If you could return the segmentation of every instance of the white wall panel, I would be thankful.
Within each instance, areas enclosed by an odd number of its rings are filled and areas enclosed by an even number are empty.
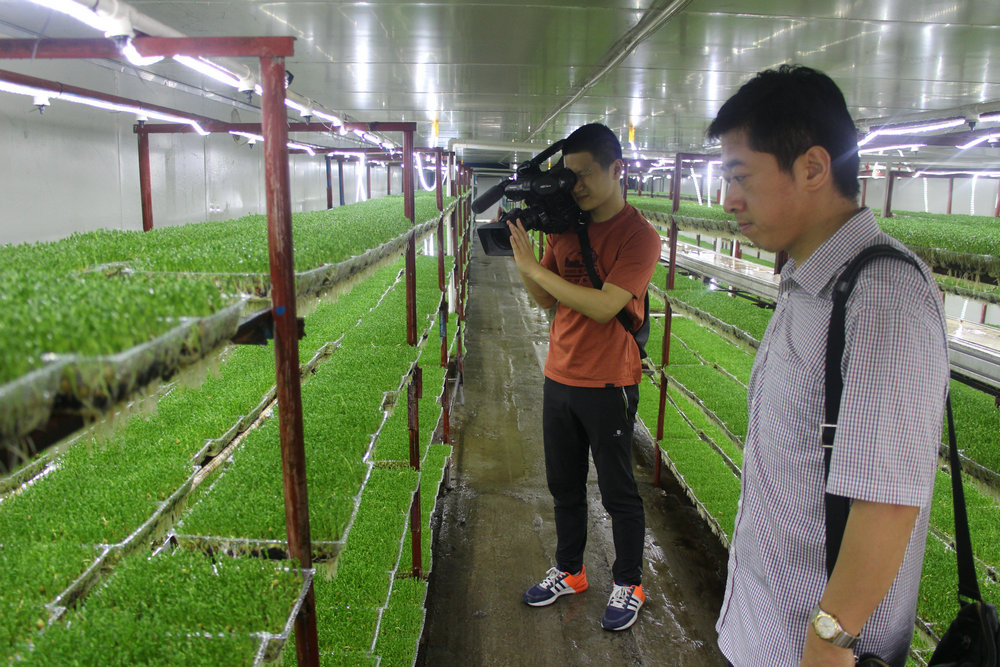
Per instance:
[[[72,233],[100,229],[141,229],[137,139],[133,129],[135,117],[56,100],[40,116],[29,97],[0,93],[0,227],[0,244],[59,239]],[[266,212],[262,145],[237,144],[230,135],[152,134],[149,139],[154,227],[162,227],[212,220],[222,220]],[[127,71],[76,61],[9,62],[5,66],[14,71],[229,121],[235,103],[228,101],[214,101],[141,80]],[[289,169],[293,212],[326,208],[325,162],[323,156],[291,155]],[[346,202],[355,202],[355,166],[345,165]],[[384,170],[375,170],[382,179],[373,178],[373,194],[385,194]],[[259,114],[242,108],[241,121],[259,121]],[[339,204],[336,164],[333,171],[334,206]],[[308,141],[308,134],[295,137]]]
[[[983,178],[975,179],[975,198],[973,203],[973,178],[964,176],[955,178],[952,200],[952,213],[967,215],[971,213],[981,216],[993,216],[996,204],[998,183],[996,179]],[[925,211],[923,179],[906,179],[896,179],[893,190],[892,207],[894,211]],[[932,213],[945,213],[947,209],[948,187],[948,179],[936,178],[928,179],[928,210]],[[881,209],[884,204],[886,179],[868,179],[866,206]]]

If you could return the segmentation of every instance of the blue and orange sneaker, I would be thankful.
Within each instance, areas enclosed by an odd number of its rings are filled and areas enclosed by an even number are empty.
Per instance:
[[[559,596],[584,592],[588,587],[586,576],[585,566],[583,566],[578,574],[565,572],[553,567],[549,569],[545,578],[538,584],[531,587],[523,594],[522,599],[528,605],[537,607],[552,604]]]
[[[604,629],[614,631],[624,630],[632,626],[637,619],[638,613],[646,598],[641,585],[623,586],[615,583],[604,615],[601,620],[601,624]]]

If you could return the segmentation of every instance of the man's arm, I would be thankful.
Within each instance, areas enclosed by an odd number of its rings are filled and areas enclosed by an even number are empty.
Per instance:
[[[819,604],[822,609],[838,619],[845,631],[857,635],[889,590],[902,563],[912,531],[920,510],[912,506],[893,505],[855,500],[851,507],[836,565]],[[853,651],[839,648],[819,638],[811,626],[807,626],[807,632],[802,666],[835,665],[854,666]]]
[[[608,322],[633,298],[632,294],[624,289],[606,282],[601,289],[583,287],[569,282],[540,265],[534,255],[527,233],[519,221],[515,224],[507,223],[511,230],[511,243],[514,254],[514,259],[526,288],[538,304],[547,308],[558,302],[600,323]]]

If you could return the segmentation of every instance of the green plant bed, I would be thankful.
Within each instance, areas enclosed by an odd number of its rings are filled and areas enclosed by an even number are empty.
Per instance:
[[[147,232],[100,231],[76,235],[54,242],[0,247],[0,294],[6,305],[0,317],[0,329],[22,332],[20,336],[6,338],[0,346],[0,385],[41,366],[45,352],[92,356],[119,352],[168,331],[180,316],[201,316],[218,310],[226,303],[215,284],[205,277],[169,275],[129,274],[121,270],[124,263],[134,270],[159,272],[269,274],[266,217],[250,216],[236,220],[169,227]],[[402,213],[402,196],[393,196],[338,208],[293,215],[296,271],[301,271],[341,261],[404,233],[412,226]],[[439,216],[433,196],[419,195],[416,200],[416,217],[419,222]],[[82,271],[112,264],[105,270],[86,273]]]
[[[99,552],[95,548],[67,542],[28,542],[12,539],[6,531],[0,539],[0,589],[3,593],[0,599],[0,651],[8,657],[16,646],[25,641],[39,629],[44,627],[51,615],[45,607],[58,593],[67,588],[78,575],[92,563]]]
[[[718,522],[727,539],[731,539],[740,487],[739,480],[713,448],[699,437],[698,431],[668,401],[664,415],[664,436],[660,445],[683,479],[682,483],[688,486],[711,517]],[[658,417],[658,389],[644,385],[640,389],[639,415],[654,436]],[[684,401],[683,396],[674,399]]]
[[[697,350],[698,355],[707,362],[718,366],[738,379],[744,385],[748,383],[753,364],[754,357],[731,343],[725,338],[689,318],[676,316],[672,320],[672,333],[683,342],[690,350]],[[672,346],[672,356],[671,365],[674,365]],[[680,360],[677,364],[684,364]]]
[[[169,654],[179,651],[206,652],[228,664],[252,663],[261,639],[251,633],[281,634],[302,588],[302,579],[297,570],[286,569],[291,564],[249,558],[212,560],[204,554],[178,551],[152,558],[140,555],[125,559],[106,583],[90,595],[84,608],[63,621],[48,628],[36,641],[35,651],[23,654],[34,664],[135,664],[128,661],[142,655]],[[93,643],[93,637],[129,637],[132,624],[151,632],[130,646],[121,645],[120,640],[101,645]],[[226,658],[218,653],[220,647],[208,644],[207,639],[217,640],[230,650],[238,649],[241,653]],[[202,639],[189,648],[187,643],[194,638]],[[73,663],[63,662],[60,658],[72,657]],[[197,657],[198,664],[208,664]],[[79,652],[71,653],[74,644]]]
[[[932,536],[928,536],[917,609],[918,616],[926,621],[934,633],[940,636],[948,626],[958,611],[957,591],[958,587],[956,557],[954,552]],[[982,575],[981,568],[977,572],[981,594],[985,600],[992,602],[1000,600],[1000,585]]]
[[[959,448],[965,455],[981,465],[996,472],[1000,472],[1000,411],[991,395],[981,392],[959,382],[953,380],[950,384],[950,392],[954,414],[956,430],[956,438]]]
[[[318,572],[315,580],[318,636],[321,653],[335,657],[342,654],[353,655],[370,649],[375,637],[379,611],[388,599],[391,572],[396,565],[412,492],[416,488],[418,472],[412,470],[375,468],[365,487],[358,513],[348,535],[347,544],[337,560],[335,572]]]
[[[303,364],[309,361],[316,351],[326,343],[336,341],[358,325],[359,321],[363,319],[398,281],[402,279],[401,273],[403,262],[399,261],[379,270],[359,284],[353,286],[348,292],[322,297],[314,309],[306,318],[305,337],[299,340],[300,359]]]
[[[972,537],[974,555],[983,562],[995,568],[1000,567],[1000,507],[997,500],[979,490],[975,484],[966,479],[963,485],[970,533]],[[938,471],[936,477],[931,515],[931,525],[945,533],[950,540],[954,538],[954,510],[952,498],[950,473]]]
[[[382,394],[397,391],[418,350],[405,344],[405,288],[398,281],[372,311],[344,333],[340,348],[322,364],[303,387],[302,395],[310,503],[315,506],[309,517],[314,541],[338,541],[354,510],[353,501],[367,468],[361,461],[369,448],[372,436],[382,423]],[[184,534],[252,537],[259,539],[284,539],[285,530],[280,471],[277,420],[273,420],[250,435],[228,471],[214,484],[213,490],[183,521]],[[437,288],[436,259],[422,256],[417,261],[417,303],[425,320],[437,310],[432,296]],[[336,311],[321,306],[313,316]],[[379,273],[383,280],[389,273]]]
[[[137,619],[133,616],[113,610],[102,610],[92,614],[80,615],[74,624],[57,633],[47,633],[39,641],[38,650],[33,651],[23,648],[19,654],[19,664],[47,667],[53,665],[86,667],[96,665],[113,667],[154,666],[216,667],[223,665],[236,667],[253,665],[260,639],[248,636],[176,636],[155,618]]]
[[[423,606],[427,591],[428,584],[425,580],[397,576],[394,582],[388,605],[382,618],[374,653],[381,658],[381,664],[387,666],[407,666],[412,665],[422,631],[425,611]]]
[[[5,306],[0,312],[0,329],[9,333],[0,344],[0,386],[44,365],[47,354],[94,356],[114,354],[161,335],[177,326],[179,317],[201,317],[215,312],[232,301],[222,296],[214,286],[204,280],[158,276],[106,276],[98,274],[51,275],[32,270],[21,272],[5,267],[0,273],[0,298]]]
[[[945,248],[956,252],[985,255],[1000,255],[1000,219],[990,216],[954,215],[894,211],[894,218],[876,217],[880,227],[887,233],[909,246],[933,248]]]
[[[746,388],[709,366],[699,365],[671,366],[667,369],[668,374],[691,392],[695,393],[714,414],[722,421],[732,434],[741,439],[745,437],[747,430],[747,397]]]

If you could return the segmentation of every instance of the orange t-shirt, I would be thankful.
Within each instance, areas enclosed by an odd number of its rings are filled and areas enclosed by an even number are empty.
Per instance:
[[[551,329],[549,347],[544,373],[546,377],[563,384],[580,387],[627,386],[637,384],[641,378],[641,362],[637,346],[631,335],[615,316],[603,325],[559,302]],[[625,307],[638,328],[643,318],[644,296],[661,252],[661,237],[633,206],[626,204],[623,210],[607,221],[588,225],[588,237],[595,256],[595,268],[601,280],[628,291],[634,296]],[[541,264],[569,282],[593,289],[582,255],[579,239],[574,231],[547,236],[545,250]]]

